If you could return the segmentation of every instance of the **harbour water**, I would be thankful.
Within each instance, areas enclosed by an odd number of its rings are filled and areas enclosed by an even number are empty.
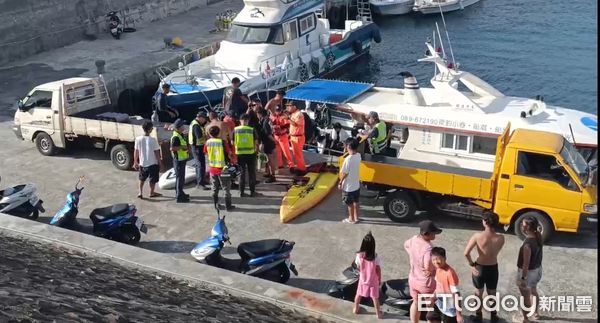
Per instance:
[[[444,14],[455,58],[461,68],[478,76],[507,95],[534,98],[537,94],[542,95],[548,104],[571,108],[597,114],[597,0],[554,1],[540,0],[514,1],[483,0],[478,3],[459,11]],[[396,17],[374,17],[374,21],[380,26],[383,42],[372,46],[370,57],[343,72],[340,78],[350,80],[372,82],[379,86],[402,87],[403,82],[398,73],[408,71],[416,76],[421,87],[427,87],[434,71],[432,63],[418,63],[417,59],[424,56],[426,38],[431,37],[437,21],[444,35],[441,15],[410,14]],[[444,36],[444,44],[448,45]]]

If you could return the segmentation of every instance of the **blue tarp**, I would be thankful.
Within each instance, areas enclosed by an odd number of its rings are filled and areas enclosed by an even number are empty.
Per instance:
[[[347,102],[366,92],[374,86],[374,84],[333,80],[313,79],[303,84],[300,85],[287,92],[285,98],[291,100],[297,100],[331,104],[342,104]]]

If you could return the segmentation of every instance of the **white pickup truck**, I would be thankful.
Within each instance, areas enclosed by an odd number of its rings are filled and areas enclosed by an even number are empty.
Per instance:
[[[37,148],[41,154],[48,156],[56,154],[59,149],[67,147],[68,142],[84,139],[95,147],[110,152],[110,157],[114,166],[119,169],[126,170],[131,168],[133,160],[133,149],[135,138],[143,134],[142,125],[144,118],[137,116],[129,116],[112,112],[111,104],[104,81],[101,76],[97,78],[70,78],[44,84],[35,87],[22,99],[18,101],[18,109],[15,114],[13,129],[19,139],[35,142]],[[168,142],[170,134],[159,125],[154,128],[152,135],[158,139],[159,143]]]

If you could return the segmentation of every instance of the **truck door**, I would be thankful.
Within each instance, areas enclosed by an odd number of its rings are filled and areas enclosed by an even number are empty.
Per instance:
[[[41,130],[51,135],[54,133],[55,125],[58,116],[52,108],[53,98],[54,91],[39,90],[35,90],[23,99],[22,101],[24,113],[21,114],[21,122],[23,128],[29,128],[33,131]]]
[[[571,231],[576,230],[581,206],[582,194],[578,186],[567,171],[562,168],[560,163],[554,155],[519,150],[516,155],[517,159],[515,174],[510,177],[508,203],[509,208],[515,212],[522,209],[529,208],[543,211],[549,215],[554,223],[556,228]]]

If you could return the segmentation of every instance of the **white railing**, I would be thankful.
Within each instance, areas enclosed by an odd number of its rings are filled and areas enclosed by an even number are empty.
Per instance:
[[[217,52],[220,47],[220,41],[212,44],[197,48],[181,56],[183,64],[186,65],[194,61],[213,55]]]

